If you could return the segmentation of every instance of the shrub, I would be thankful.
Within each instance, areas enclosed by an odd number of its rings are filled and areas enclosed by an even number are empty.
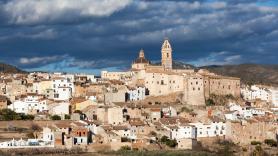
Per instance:
[[[176,140],[172,140],[167,137],[168,136],[164,136],[160,139],[161,143],[163,143],[170,147],[176,147],[177,143],[177,141]]]
[[[242,149],[243,152],[246,152],[247,150],[246,146],[245,148],[244,146]]]
[[[131,150],[131,147],[126,145],[127,146],[122,146],[120,149],[120,151],[127,151]]]
[[[26,115],[22,113],[16,113],[16,112],[9,109],[3,109],[1,110],[0,111],[0,120],[6,121],[17,120],[34,120],[35,117],[32,115]]]
[[[71,119],[70,115],[66,114],[65,117],[66,121],[67,120]]]
[[[52,117],[51,115],[51,120],[61,120],[61,117],[58,115],[53,115]]]
[[[181,110],[181,112],[185,112],[190,113],[188,112],[193,112],[193,109],[191,109],[186,107],[182,107]]]
[[[261,142],[259,141],[251,141],[251,145],[261,145]]]
[[[206,99],[206,106],[214,106],[215,104],[213,100],[212,99],[208,99],[207,101]]]
[[[272,147],[277,147],[277,142],[275,140],[271,139],[266,139],[265,138],[264,143]]]
[[[21,114],[20,115],[21,120],[34,120],[35,117],[33,115],[29,115]]]
[[[9,109],[4,109],[0,110],[0,116],[1,120],[7,121],[16,120],[20,120],[21,118],[19,114]]]
[[[131,140],[126,137],[122,137],[121,140],[121,142],[131,142],[129,141]]]
[[[169,139],[168,138],[167,136],[162,136],[160,140],[162,143],[167,143],[165,142]]]
[[[173,148],[177,146],[177,142],[174,138],[174,140],[170,140],[170,139],[166,141],[166,145]]]

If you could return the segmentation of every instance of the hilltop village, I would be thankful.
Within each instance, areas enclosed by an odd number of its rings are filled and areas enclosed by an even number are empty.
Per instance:
[[[69,148],[80,147],[90,151],[126,149],[149,150],[173,149],[182,150],[193,150],[200,147],[212,150],[217,149],[217,143],[226,141],[241,147],[239,151],[255,150],[259,146],[273,148],[277,148],[278,124],[277,120],[278,110],[278,88],[258,84],[250,86],[241,83],[240,78],[217,75],[203,69],[176,69],[173,65],[173,52],[169,39],[164,39],[161,48],[161,64],[152,64],[145,55],[144,50],[140,50],[138,57],[132,62],[130,70],[121,72],[102,71],[100,77],[86,74],[49,73],[38,72],[25,74],[11,74],[1,73],[0,82],[0,149],[37,148]]]

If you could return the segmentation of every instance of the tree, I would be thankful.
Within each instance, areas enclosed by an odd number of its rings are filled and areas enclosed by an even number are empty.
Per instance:
[[[166,145],[173,148],[176,147],[178,143],[177,142],[175,139],[173,140],[168,139],[166,142]]]
[[[70,120],[71,119],[70,115],[66,114],[65,113],[65,118],[66,120]]]
[[[251,145],[261,145],[261,142],[259,141],[251,141]]]
[[[61,120],[61,117],[58,115],[53,115],[52,117],[51,115],[51,120]]]
[[[177,142],[174,138],[174,140],[169,139],[167,136],[162,136],[160,140],[160,142],[167,145],[168,146],[174,148],[172,147],[176,147],[177,143]]]
[[[35,117],[33,115],[29,115],[21,114],[20,115],[21,120],[34,120]]]
[[[168,138],[167,136],[162,136],[160,140],[162,143],[167,143],[165,142],[169,139]]]
[[[264,143],[272,147],[277,147],[277,142],[275,140],[271,139],[266,139],[265,138]]]
[[[211,106],[215,105],[214,101],[212,99],[208,99],[207,101],[206,99],[206,106]]]
[[[20,120],[21,119],[20,115],[13,111],[9,109],[2,109],[0,112],[0,120],[8,121],[15,120]]]

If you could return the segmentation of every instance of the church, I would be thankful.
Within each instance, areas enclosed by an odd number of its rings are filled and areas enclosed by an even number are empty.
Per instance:
[[[172,54],[172,49],[171,45],[169,41],[170,40],[166,38],[163,43],[161,49],[161,66],[159,66],[151,65],[151,62],[145,58],[144,50],[142,49],[140,50],[138,58],[134,61],[132,65],[132,69],[145,70],[143,69],[152,68],[163,70],[172,70],[173,65]]]
[[[143,49],[140,50],[139,55],[133,62],[129,71],[125,72],[111,72],[103,71],[101,77],[105,79],[112,80],[119,80],[125,82],[126,85],[130,86],[143,85],[148,89],[150,96],[159,96],[168,95],[174,93],[179,93],[183,95],[183,103],[194,105],[205,105],[205,100],[209,98],[211,94],[220,95],[232,95],[235,97],[240,97],[240,78],[228,77],[217,75],[206,70],[200,69],[197,72],[193,69],[173,69],[173,54],[172,47],[170,43],[169,39],[165,39],[162,44],[161,51],[161,65],[153,65],[146,57]]]

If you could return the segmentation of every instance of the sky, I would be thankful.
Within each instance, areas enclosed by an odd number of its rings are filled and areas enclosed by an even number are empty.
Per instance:
[[[165,37],[169,38],[173,49],[173,59],[197,66],[247,63],[278,64],[278,0],[0,0],[0,62],[8,63],[28,71],[59,71],[79,73],[92,73],[97,74],[102,70],[116,71],[127,70],[132,62],[138,55],[140,49],[144,49],[147,59],[158,62],[161,58],[160,52],[162,43]]]

